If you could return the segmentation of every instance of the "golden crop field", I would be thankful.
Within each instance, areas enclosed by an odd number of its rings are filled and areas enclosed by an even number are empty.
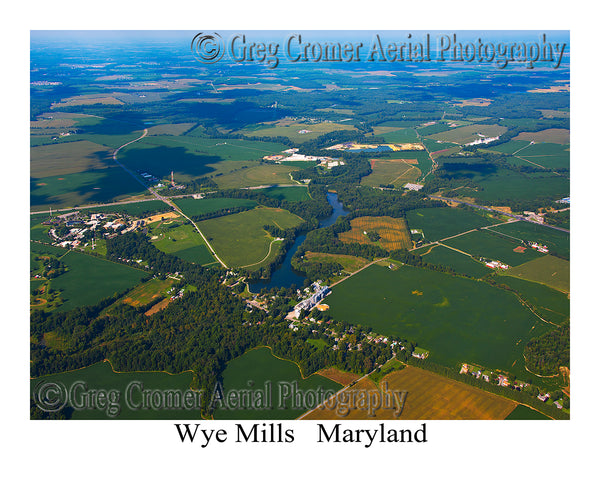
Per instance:
[[[404,248],[411,248],[412,244],[409,231],[405,220],[386,216],[378,217],[359,217],[351,220],[352,230],[340,233],[338,238],[344,243],[375,244],[389,251]],[[381,238],[376,242],[371,242],[365,232],[374,231],[378,233]]]
[[[379,385],[381,392],[385,391],[384,384],[388,392],[397,391],[407,392],[402,410],[399,417],[395,416],[396,409],[390,408],[380,408],[374,411],[374,416],[368,416],[368,410],[358,402],[360,391],[373,395],[376,390],[374,382],[366,378],[337,395],[339,404],[348,403],[348,397],[354,395],[357,400],[353,409],[344,417],[338,416],[339,408],[329,408],[336,404],[332,401],[322,409],[318,408],[303,418],[309,420],[331,420],[335,419],[354,420],[368,419],[383,420],[399,418],[404,420],[464,420],[505,419],[518,403],[493,394],[416,367],[408,366],[402,370],[393,372],[383,378]]]

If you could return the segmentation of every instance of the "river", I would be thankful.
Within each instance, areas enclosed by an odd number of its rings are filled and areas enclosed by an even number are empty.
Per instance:
[[[282,264],[273,272],[269,280],[262,280],[254,281],[249,283],[249,288],[252,293],[258,293],[263,288],[271,289],[272,288],[288,288],[294,285],[300,288],[304,285],[305,276],[301,273],[294,270],[291,265],[291,260],[293,256],[306,237],[306,233],[297,236],[292,246],[288,251]],[[333,213],[328,217],[319,222],[319,228],[330,226],[336,221],[338,217],[345,215],[350,212],[345,210],[336,193],[327,193],[327,200],[333,209]]]

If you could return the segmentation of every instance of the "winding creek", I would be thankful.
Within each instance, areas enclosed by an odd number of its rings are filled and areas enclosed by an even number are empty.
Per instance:
[[[294,284],[299,287],[303,285],[305,277],[301,272],[297,272],[292,268],[291,261],[293,256],[306,237],[306,233],[297,236],[292,246],[288,251],[283,262],[272,274],[270,280],[262,280],[251,282],[249,286],[251,293],[258,293],[263,288],[270,289],[274,287],[279,288],[283,287],[288,288]],[[346,215],[349,212],[345,210],[336,193],[327,193],[327,200],[333,209],[332,214],[319,222],[319,228],[330,226],[336,221],[338,217]]]

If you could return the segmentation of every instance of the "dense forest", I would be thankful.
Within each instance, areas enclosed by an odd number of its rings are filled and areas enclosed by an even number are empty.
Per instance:
[[[563,366],[570,367],[570,332],[569,323],[538,337],[532,339],[525,345],[524,354],[527,367],[536,374],[547,376],[551,375],[555,375],[559,373],[559,367]]]

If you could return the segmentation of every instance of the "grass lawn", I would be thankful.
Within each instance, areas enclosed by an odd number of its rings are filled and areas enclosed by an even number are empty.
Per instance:
[[[251,187],[255,187],[265,185],[296,184],[290,177],[290,172],[299,170],[298,167],[291,166],[284,164],[274,165],[264,164],[260,165],[259,164],[246,168],[241,168],[226,174],[212,177],[213,179],[221,189]]]
[[[298,366],[293,362],[275,357],[269,348],[261,347],[247,352],[243,355],[230,361],[223,373],[223,388],[226,397],[230,390],[263,391],[270,385],[271,393],[271,403],[258,403],[258,394],[254,394],[255,400],[254,405],[256,409],[244,408],[239,408],[243,405],[231,405],[232,409],[218,409],[213,416],[218,420],[237,419],[292,419],[296,418],[309,409],[316,406],[309,403],[314,395],[308,392],[316,392],[320,388],[324,392],[334,393],[340,389],[341,385],[319,375],[313,375],[307,378],[303,378]],[[297,391],[302,393],[302,397],[306,398],[306,402],[299,402],[299,408],[292,408],[291,401],[285,397],[286,390],[291,386],[291,382],[297,382]],[[281,409],[279,401],[280,397],[282,400]],[[269,398],[265,394],[264,399]]]
[[[218,254],[228,266],[243,266],[261,262],[267,255],[272,238],[262,227],[268,224],[277,226],[283,229],[299,226],[303,222],[301,218],[285,210],[269,208],[258,208],[256,209],[235,214],[202,221],[197,224]]]
[[[205,244],[202,238],[191,224],[180,225],[178,221],[166,225],[160,224],[152,230],[152,235],[159,237],[152,242],[158,249],[166,253],[174,255],[184,260],[201,265],[213,263],[215,260]],[[168,228],[168,225],[178,225],[173,228]]]

